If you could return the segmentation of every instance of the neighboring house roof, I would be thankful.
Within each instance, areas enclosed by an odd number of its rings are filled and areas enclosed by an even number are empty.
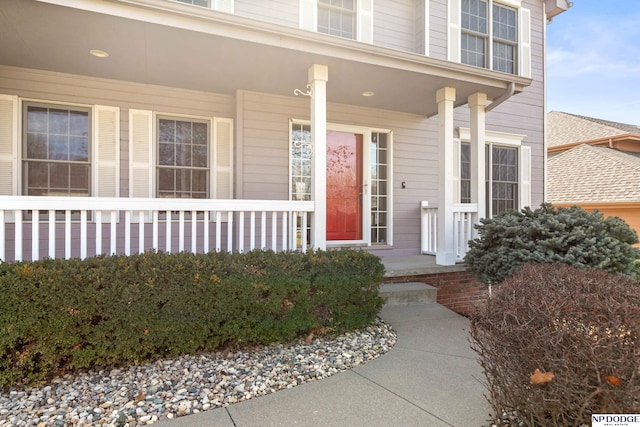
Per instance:
[[[594,146],[583,144],[548,159],[548,201],[552,203],[577,203],[618,202],[640,202],[640,156],[636,153],[628,153],[612,148]]]
[[[594,118],[562,112],[552,111],[547,114],[548,139],[547,139],[548,147],[553,147],[561,145],[594,140],[608,138],[621,135],[633,134],[637,135],[640,134],[640,126],[626,124]]]

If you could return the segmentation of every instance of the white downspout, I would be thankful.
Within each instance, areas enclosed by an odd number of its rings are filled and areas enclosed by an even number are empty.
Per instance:
[[[510,82],[508,87],[506,91],[499,97],[493,100],[491,104],[490,104],[485,108],[485,112],[488,112],[492,110],[507,100],[514,95],[515,91],[515,84],[514,82]]]

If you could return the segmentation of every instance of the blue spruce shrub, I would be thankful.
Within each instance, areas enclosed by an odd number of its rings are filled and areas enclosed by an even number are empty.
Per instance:
[[[480,236],[469,243],[470,249],[465,258],[465,262],[470,272],[486,283],[499,283],[509,277],[525,263],[530,261],[540,263],[561,263],[581,267],[593,267],[613,273],[624,274],[638,279],[638,262],[640,251],[632,245],[638,242],[638,236],[632,228],[618,217],[605,218],[600,211],[588,212],[579,207],[558,208],[546,203],[535,210],[525,208],[519,212],[513,211],[504,213],[493,218],[482,219],[476,227]]]

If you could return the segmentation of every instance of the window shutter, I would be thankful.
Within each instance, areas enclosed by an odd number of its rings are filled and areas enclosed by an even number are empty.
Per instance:
[[[454,163],[453,168],[453,203],[461,203],[461,140],[457,138],[454,138],[453,143],[453,159]]]
[[[4,95],[0,95],[0,195],[8,196],[12,196],[18,195],[18,137],[18,99],[16,96]]]
[[[460,63],[461,59],[461,0],[449,0],[448,5],[448,29],[447,56],[449,61]]]
[[[119,197],[119,191],[119,108],[96,105],[94,109],[94,139],[93,150],[94,154],[93,175],[93,188],[92,195],[98,197]]]
[[[520,209],[531,205],[531,147],[527,146],[521,146],[519,152],[520,175],[519,179],[520,195]]]
[[[519,35],[520,46],[519,59],[519,75],[524,77],[531,78],[532,74],[531,59],[531,14],[529,9],[521,8],[519,11],[520,16]]]
[[[300,8],[299,21],[300,19],[300,28],[305,29],[311,31],[317,31],[317,0],[300,0],[299,6]]]
[[[210,197],[217,199],[233,199],[233,119],[214,118],[213,125],[213,137],[212,164],[210,190]]]
[[[129,175],[129,197],[137,197],[150,198],[154,197],[153,180],[153,151],[152,112],[145,110],[132,110],[129,111],[129,156],[130,160]]]
[[[234,0],[215,0],[214,5],[214,9],[218,11],[234,14]]]
[[[373,44],[373,0],[361,0],[359,3],[359,9],[357,12],[357,40],[366,43]]]

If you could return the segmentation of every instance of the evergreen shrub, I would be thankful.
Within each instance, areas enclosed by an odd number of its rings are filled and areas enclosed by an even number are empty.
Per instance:
[[[503,414],[512,419],[508,425],[540,426],[576,426],[591,425],[590,416],[594,414],[640,414],[640,287],[629,277],[592,268],[580,268],[563,264],[548,264],[528,263],[501,284],[471,319],[471,341],[473,349],[478,353],[487,382],[488,398],[498,425],[502,424]]]
[[[173,254],[149,252],[143,254],[64,260],[58,259],[0,264],[0,387],[34,384],[75,369],[102,368],[140,364],[162,358],[217,349],[290,340],[318,329],[339,332],[364,326],[374,319],[384,302],[377,292],[385,270],[379,258],[363,251],[342,250],[278,253],[267,251],[253,251],[246,253]]]
[[[528,261],[543,263],[560,263],[583,267],[592,267],[615,273],[638,277],[638,266],[637,261],[640,256],[640,251],[632,245],[638,242],[638,237],[635,231],[618,217],[605,218],[599,211],[589,212],[577,206],[566,208],[556,208],[549,204],[543,204],[540,208],[533,210],[526,208],[519,212],[507,212],[490,219],[482,219],[480,224],[476,226],[479,237],[469,242],[470,249],[464,260],[470,272],[484,282],[498,284],[508,277]]]

